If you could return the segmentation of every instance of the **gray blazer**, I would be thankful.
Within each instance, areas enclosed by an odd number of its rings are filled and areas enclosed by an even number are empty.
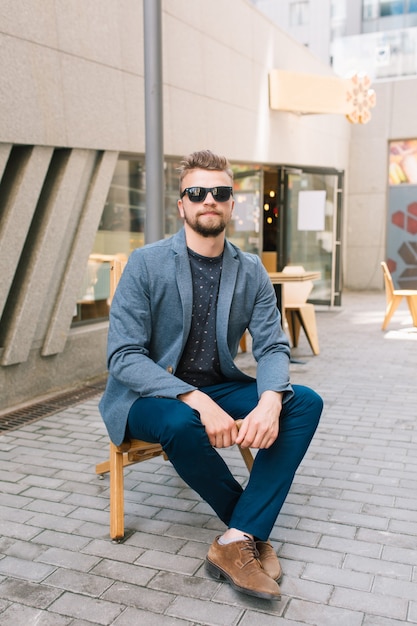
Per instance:
[[[184,229],[171,238],[147,245],[133,252],[122,275],[111,306],[108,340],[108,382],[99,406],[111,440],[117,445],[123,441],[130,407],[140,397],[160,397],[173,398],[196,388],[176,377],[175,373],[191,327],[192,309],[192,280]],[[242,335],[247,328],[253,339],[252,350],[257,363],[257,384],[259,396],[267,389],[285,393],[284,402],[293,394],[289,379],[289,360],[290,352],[288,340],[281,327],[274,289],[258,256],[243,252],[226,240],[217,309],[216,330],[221,371],[227,379],[238,381],[254,380],[237,368],[234,361]]]

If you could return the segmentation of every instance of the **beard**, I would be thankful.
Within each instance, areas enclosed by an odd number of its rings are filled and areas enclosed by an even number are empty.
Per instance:
[[[218,215],[218,220],[209,222],[205,224],[199,220],[200,216],[193,216],[193,219],[192,219],[184,213],[184,219],[188,226],[197,233],[206,238],[211,237],[215,237],[222,233],[225,229],[227,224],[222,215]]]

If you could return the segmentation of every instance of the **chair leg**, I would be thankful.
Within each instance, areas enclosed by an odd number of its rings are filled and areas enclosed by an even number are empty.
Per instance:
[[[382,326],[382,330],[386,330],[387,327],[394,313],[398,307],[402,299],[402,296],[396,295],[394,295],[387,305],[385,317]]]
[[[407,304],[413,320],[413,326],[417,328],[417,296],[406,296]]]
[[[299,315],[296,310],[292,310],[286,309],[285,313],[286,315],[286,319],[288,327],[288,332],[290,336],[293,348],[298,346],[301,326]]]
[[[239,449],[247,468],[249,472],[250,473],[252,469],[254,461],[254,459],[252,453],[249,448],[241,448],[239,445]]]
[[[113,443],[110,443],[110,536],[113,541],[120,541],[124,536],[124,487],[123,464],[123,455]]]
[[[299,312],[299,317],[301,325],[302,326],[314,355],[318,355],[320,351],[319,346],[314,305],[304,304],[306,305],[301,306]]]

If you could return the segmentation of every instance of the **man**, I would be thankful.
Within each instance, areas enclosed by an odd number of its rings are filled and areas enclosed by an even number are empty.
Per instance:
[[[179,211],[185,227],[171,238],[148,245],[132,253],[115,294],[111,310],[108,345],[109,380],[100,408],[111,439],[119,445],[126,436],[160,443],[178,473],[213,509],[228,529],[214,541],[207,555],[207,570],[217,578],[226,578],[235,589],[260,598],[279,599],[280,564],[268,538],[290,488],[296,470],[305,454],[318,423],[322,409],[322,399],[309,388],[289,384],[289,343],[281,327],[273,286],[258,256],[241,251],[225,239],[225,229],[233,214],[233,175],[227,160],[208,151],[200,151],[183,159],[180,175]],[[244,491],[216,450],[234,445],[258,449],[248,484]],[[256,380],[239,370],[234,362],[240,339],[247,328],[252,336],[252,350],[257,363]],[[239,431],[235,421],[244,418]]]

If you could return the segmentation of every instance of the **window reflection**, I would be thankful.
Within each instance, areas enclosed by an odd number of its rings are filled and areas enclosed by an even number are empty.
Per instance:
[[[115,266],[126,261],[129,255],[135,248],[143,246],[144,242],[145,216],[145,177],[144,158],[129,159],[121,157],[117,163],[98,229],[77,300],[72,324],[107,319],[114,289],[113,284],[113,274]]]
[[[92,250],[78,296],[72,323],[76,324],[107,319],[114,290],[115,276],[119,276],[131,252],[135,249],[144,245],[146,202],[145,157],[128,158],[122,156],[117,163]],[[260,170],[241,166],[235,168],[235,207],[233,219],[227,230],[227,236],[243,250],[258,253],[260,248],[259,215],[259,202],[262,176]],[[164,170],[165,174],[164,225],[165,237],[170,236],[178,232],[182,225],[177,206],[179,195],[179,173],[180,159],[168,158],[165,163]]]

